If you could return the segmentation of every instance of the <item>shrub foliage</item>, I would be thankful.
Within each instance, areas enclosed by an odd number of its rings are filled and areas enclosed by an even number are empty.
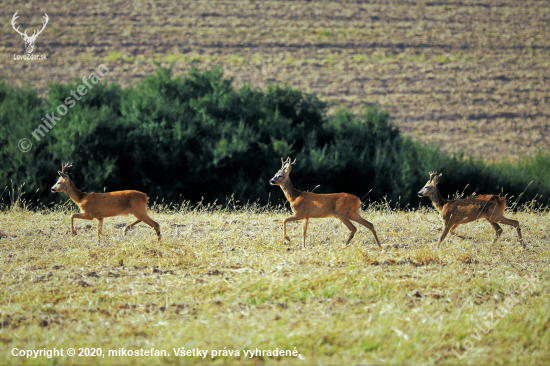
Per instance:
[[[502,193],[517,196],[534,180],[522,199],[550,194],[549,157],[544,155],[517,164],[503,163],[490,165],[458,155],[443,154],[437,147],[418,144],[401,135],[398,128],[391,123],[387,112],[369,106],[359,118],[342,110],[329,119],[326,114],[326,105],[314,96],[288,87],[272,86],[263,91],[245,85],[237,91],[218,69],[203,72],[193,69],[183,77],[172,77],[170,69],[162,68],[134,87],[122,88],[116,84],[97,84],[38,142],[31,135],[45,114],[55,110],[78,84],[52,84],[44,101],[31,89],[0,84],[0,182],[17,186],[26,181],[27,192],[40,191],[34,196],[48,202],[67,198],[48,192],[58,177],[56,173],[62,161],[73,161],[72,175],[77,187],[89,192],[136,189],[169,202],[185,200],[211,202],[215,200],[222,202],[231,195],[242,202],[255,201],[278,203],[282,196],[280,189],[269,186],[268,181],[280,167],[280,158],[290,156],[298,160],[291,177],[296,188],[323,193],[345,191],[371,201],[385,198],[394,203],[417,205],[420,201],[416,194],[427,180],[429,170],[436,170],[445,173],[441,189],[445,196],[463,192]],[[20,138],[29,138],[34,145],[30,152],[21,152],[16,145]]]

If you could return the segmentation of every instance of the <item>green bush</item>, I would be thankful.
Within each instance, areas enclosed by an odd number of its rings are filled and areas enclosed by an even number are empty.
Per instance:
[[[4,187],[10,185],[20,185],[26,181],[32,191],[47,184],[47,178],[46,164],[51,157],[48,153],[48,141],[42,140],[38,142],[33,141],[34,146],[32,152],[22,153],[18,148],[18,143],[21,138],[32,138],[30,134],[40,122],[43,116],[43,102],[33,90],[27,88],[19,89],[0,82],[0,177],[1,191],[4,191]]]
[[[0,84],[0,181],[17,186],[25,182],[29,193],[41,188],[37,196],[44,202],[64,200],[67,196],[51,194],[49,190],[56,180],[60,162],[73,161],[73,180],[80,189],[90,192],[136,189],[170,203],[184,199],[193,201],[222,202],[231,195],[242,202],[255,201],[278,203],[282,196],[281,190],[268,184],[269,180],[280,167],[280,157],[294,156],[298,162],[291,176],[296,188],[324,193],[345,191],[372,201],[385,198],[394,203],[417,205],[420,201],[416,194],[427,180],[429,170],[437,170],[445,173],[441,188],[444,195],[452,195],[468,186],[465,192],[503,193],[518,196],[534,180],[522,199],[550,194],[550,157],[541,155],[517,165],[505,163],[489,165],[458,155],[452,156],[442,153],[435,147],[415,143],[401,135],[397,127],[391,123],[387,112],[370,107],[359,118],[341,110],[332,119],[326,116],[326,105],[315,97],[287,87],[273,86],[264,91],[245,86],[235,91],[231,79],[225,79],[218,69],[202,72],[193,69],[183,78],[173,78],[169,69],[162,68],[135,87],[122,88],[116,84],[97,84],[38,142],[31,135],[44,115],[56,109],[79,83],[50,85],[47,100],[42,101],[34,91]],[[24,153],[17,149],[19,138],[30,138],[34,146],[30,152]]]

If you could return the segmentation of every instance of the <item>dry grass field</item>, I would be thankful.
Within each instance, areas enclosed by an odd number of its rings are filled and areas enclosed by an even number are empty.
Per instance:
[[[481,365],[496,364],[547,365],[550,354],[550,211],[526,205],[507,212],[507,216],[520,221],[527,248],[520,247],[515,230],[507,226],[499,242],[491,246],[494,231],[486,221],[461,226],[456,232],[471,238],[448,237],[440,248],[435,247],[443,225],[432,208],[404,211],[381,204],[370,205],[361,214],[375,225],[384,250],[379,250],[371,233],[362,226],[349,246],[342,245],[350,232],[335,219],[310,220],[306,249],[301,247],[301,224],[289,224],[290,243],[282,240],[282,219],[289,213],[282,207],[151,206],[151,217],[160,224],[163,238],[159,243],[152,229],[141,223],[122,236],[130,217],[107,218],[100,242],[96,235],[96,221],[76,220],[77,237],[70,234],[71,203],[37,211],[16,205],[3,206],[0,200],[0,364],[44,365],[121,364],[297,364],[440,364]],[[49,83],[80,79],[102,63],[112,69],[106,80],[134,86],[158,67],[173,64],[174,75],[182,75],[192,67],[207,69],[219,66],[237,87],[246,83],[262,89],[279,82],[315,94],[329,103],[329,115],[343,107],[360,114],[363,106],[374,102],[386,108],[404,133],[420,141],[441,145],[444,152],[459,152],[490,161],[513,160],[550,149],[550,53],[550,12],[548,2],[543,0],[293,1],[190,0],[179,2],[139,0],[99,1],[0,1],[0,82],[32,87],[45,95]],[[14,61],[13,54],[23,54],[23,41],[9,23],[17,10],[22,28],[37,29],[45,12],[51,20],[36,42],[35,54],[47,54],[47,61]],[[64,349],[64,355],[34,357],[12,356],[15,351]],[[128,356],[128,351],[154,349],[167,352],[158,356]],[[278,356],[255,353],[274,349],[294,351],[300,355]],[[195,350],[195,356],[175,356],[186,350]],[[111,352],[125,349],[126,355],[116,356]],[[196,350],[208,351],[204,359]]]
[[[0,2],[0,11],[3,21],[0,27],[0,80],[21,86],[28,85],[44,92],[49,82],[78,80],[102,62],[114,71],[107,79],[126,85],[137,83],[156,69],[155,62],[165,65],[174,62],[174,74],[181,75],[192,66],[204,69],[219,65],[227,75],[234,77],[237,86],[247,83],[262,88],[275,83],[287,84],[315,94],[331,104],[331,114],[336,108],[348,107],[358,114],[365,103],[377,103],[387,108],[405,133],[420,141],[441,144],[443,151],[456,152],[462,150],[469,155],[488,160],[516,159],[522,154],[530,155],[550,147],[549,126],[550,108],[548,83],[550,79],[549,43],[550,39],[550,11],[547,1],[482,0],[414,1],[246,1],[198,0],[177,2],[159,1],[30,1],[23,4],[12,1]],[[50,18],[48,26],[37,40],[35,54],[48,54],[48,60],[41,62],[14,61],[13,54],[23,54],[23,41],[12,29],[10,21],[16,9],[20,14],[19,23],[25,28],[39,27],[44,11]]]
[[[283,210],[252,207],[230,210],[208,207],[155,207],[151,216],[162,225],[163,241],[157,243],[153,230],[142,223],[121,237],[122,229],[131,220],[127,217],[106,218],[102,240],[96,239],[96,222],[76,221],[76,238],[69,231],[71,209],[64,206],[48,212],[13,209],[0,212],[0,364],[236,364],[459,364],[463,365],[500,364],[544,365],[550,357],[550,291],[549,212],[523,207],[507,216],[520,220],[528,248],[521,249],[514,229],[506,227],[501,241],[491,247],[493,231],[485,221],[461,227],[458,232],[474,239],[448,238],[439,250],[434,246],[442,228],[434,209],[404,212],[381,205],[362,213],[374,223],[385,251],[377,249],[371,233],[362,227],[349,246],[342,245],[349,232],[338,220],[311,220],[306,249],[300,247],[301,224],[289,224],[292,243],[282,242]],[[14,348],[19,350],[64,349],[65,356],[29,358],[11,356]],[[109,356],[109,350],[132,350],[149,349],[166,350],[167,357]],[[297,350],[299,357],[244,356],[244,350]],[[105,357],[67,357],[67,348],[100,348]],[[174,348],[209,350],[207,356],[176,357]],[[237,356],[223,356],[223,349],[241,353]]]

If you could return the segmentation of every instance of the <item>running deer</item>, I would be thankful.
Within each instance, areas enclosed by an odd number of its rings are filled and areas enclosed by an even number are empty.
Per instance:
[[[348,228],[351,232],[346,244],[349,244],[357,230],[350,220],[357,222],[368,228],[372,232],[379,247],[382,248],[379,241],[373,224],[361,217],[358,212],[361,203],[359,198],[353,195],[347,193],[319,194],[308,192],[302,192],[295,189],[290,180],[289,175],[296,160],[292,163],[289,157],[286,161],[282,160],[282,167],[270,181],[270,185],[276,185],[280,186],[289,202],[294,215],[285,218],[283,222],[283,238],[290,241],[286,233],[286,226],[287,222],[303,220],[302,247],[305,247],[306,234],[307,230],[308,222],[310,218],[319,218],[334,217],[340,219]]]
[[[493,243],[495,243],[504,230],[497,223],[509,225],[516,228],[521,245],[525,247],[522,237],[519,222],[508,218],[504,217],[504,212],[506,204],[506,199],[496,195],[481,195],[468,198],[451,200],[445,200],[441,195],[437,186],[441,179],[442,175],[435,172],[430,172],[430,178],[423,188],[418,193],[418,197],[428,196],[439,213],[444,223],[443,231],[439,239],[438,248],[443,241],[448,233],[466,239],[465,237],[453,232],[459,225],[464,224],[481,219],[486,219],[491,225],[495,231],[496,235]]]
[[[135,216],[137,220],[124,228],[124,235],[134,226],[140,222],[144,222],[153,228],[156,232],[159,242],[161,239],[161,234],[159,224],[150,218],[146,213],[148,196],[141,192],[132,190],[103,193],[86,193],[77,189],[66,172],[72,166],[67,163],[62,165],[62,170],[57,172],[60,177],[56,183],[51,189],[52,192],[65,192],[80,209],[82,213],[76,213],[71,215],[71,231],[73,235],[78,235],[74,228],[74,219],[98,220],[98,228],[97,235],[99,240],[103,225],[103,218],[131,214]]]

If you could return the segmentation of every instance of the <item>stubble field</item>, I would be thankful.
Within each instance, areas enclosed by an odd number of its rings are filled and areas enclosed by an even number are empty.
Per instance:
[[[77,237],[69,233],[71,205],[40,212],[0,207],[0,364],[149,364],[156,363],[251,364],[546,364],[550,358],[549,212],[523,207],[506,215],[521,222],[527,249],[520,248],[515,231],[507,226],[499,242],[491,247],[494,232],[486,222],[469,224],[456,230],[472,239],[448,237],[441,248],[435,247],[442,225],[433,209],[404,212],[376,204],[362,213],[375,226],[385,251],[379,251],[370,232],[361,226],[350,246],[343,245],[349,231],[338,220],[311,220],[307,248],[300,248],[301,225],[289,224],[291,243],[282,241],[283,209],[252,207],[236,209],[154,206],[152,216],[161,226],[163,241],[157,243],[153,230],[141,223],[123,237],[122,230],[132,219],[121,217],[106,219],[101,243],[96,238],[96,222],[76,221]],[[315,94],[330,104],[330,113],[343,106],[359,114],[364,104],[375,103],[387,108],[402,131],[418,140],[442,145],[443,151],[459,151],[488,160],[516,159],[549,148],[549,5],[543,1],[418,1],[413,3],[384,1],[185,1],[180,3],[124,0],[111,2],[30,1],[23,4],[10,1],[0,2],[0,82],[33,87],[44,94],[49,83],[80,79],[102,63],[112,69],[107,78],[123,85],[135,85],[161,65],[173,64],[175,76],[193,67],[207,69],[218,66],[239,85],[248,83],[261,88],[280,82]],[[23,54],[23,40],[11,29],[10,19],[18,9],[22,28],[38,28],[44,11],[51,18],[33,53],[49,55],[46,62],[13,61],[13,54]],[[53,359],[14,357],[11,350],[101,348],[105,357],[60,356]],[[170,356],[148,357],[108,356],[108,350],[165,349]],[[299,357],[246,357],[243,351],[276,349],[297,350]],[[207,357],[176,357],[174,348],[208,350]],[[241,355],[212,357],[212,351],[225,349]]]
[[[155,62],[164,65],[174,64],[174,75],[181,75],[193,66],[204,69],[220,66],[226,75],[234,77],[236,86],[248,83],[261,88],[277,83],[286,84],[314,94],[331,104],[331,113],[342,106],[360,114],[363,104],[376,103],[389,110],[394,120],[405,133],[420,141],[442,145],[442,150],[450,152],[464,151],[469,155],[490,161],[515,160],[522,154],[530,156],[541,150],[548,151],[550,144],[548,119],[550,115],[548,82],[550,78],[549,39],[550,13],[547,1],[428,1],[223,1],[219,0],[174,2],[121,0],[112,2],[30,1],[23,6],[11,1],[0,2],[0,13],[5,21],[0,27],[0,80],[21,86],[30,85],[44,93],[49,82],[65,82],[82,78],[103,62],[113,71],[107,79],[126,85],[137,83],[156,69]],[[37,41],[35,54],[48,54],[48,60],[41,62],[13,61],[13,54],[23,54],[23,40],[13,31],[9,20],[17,9],[21,15],[18,20],[23,28],[40,28],[44,11],[51,19]]]
[[[70,209],[59,209],[46,213],[17,210],[0,212],[0,364],[150,364],[154,363],[251,364],[530,364],[545,364],[550,357],[549,258],[548,212],[525,208],[507,215],[521,222],[527,249],[520,248],[515,231],[507,226],[500,242],[490,247],[494,232],[485,221],[458,228],[458,233],[472,237],[471,241],[450,236],[438,250],[434,245],[442,227],[434,210],[401,212],[385,206],[372,207],[362,214],[376,226],[384,251],[378,249],[370,232],[361,226],[350,246],[342,245],[349,232],[337,219],[311,220],[306,249],[300,249],[301,225],[289,224],[291,243],[282,242],[282,220],[286,214],[280,209],[249,207],[235,211],[201,207],[157,208],[151,217],[160,223],[164,239],[158,243],[151,228],[140,223],[124,237],[121,230],[132,219],[123,217],[106,219],[101,243],[96,238],[96,222],[76,221],[77,237],[70,235]],[[11,355],[12,350],[101,348],[106,357],[64,357],[28,359]],[[120,350],[165,349],[170,357],[113,357],[107,351]],[[277,348],[300,352],[298,357],[245,357],[243,350],[273,350]],[[209,350],[207,357],[176,357],[173,348]],[[213,357],[211,350],[239,350],[240,356]]]

